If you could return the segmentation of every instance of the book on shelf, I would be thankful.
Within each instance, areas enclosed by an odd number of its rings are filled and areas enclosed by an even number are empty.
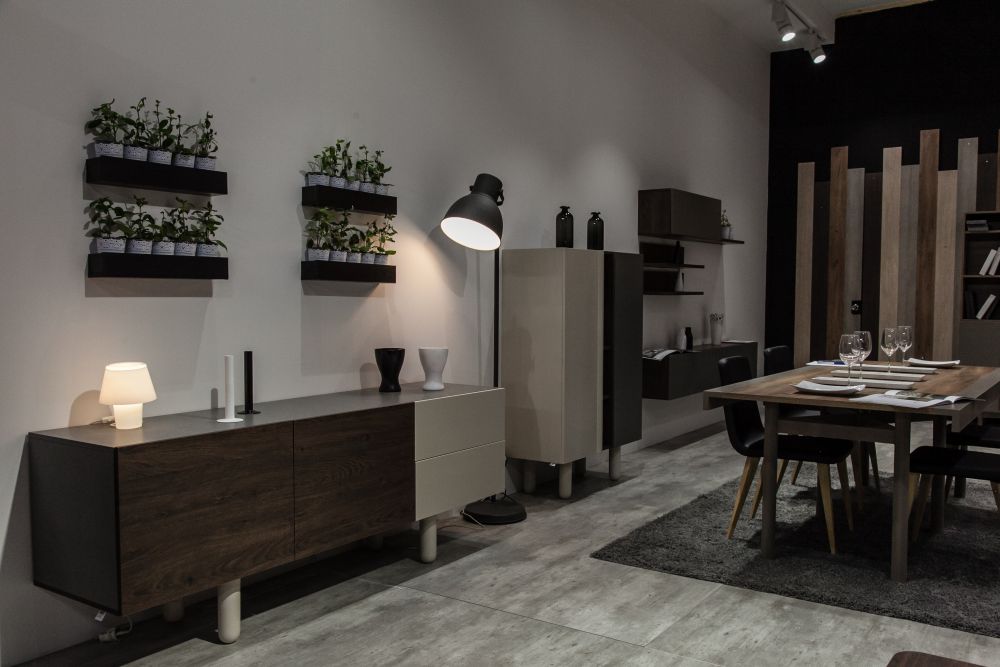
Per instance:
[[[989,319],[995,309],[997,298],[995,294],[990,294],[986,299],[976,315],[976,319]]]
[[[997,271],[1000,266],[1000,247],[996,251],[996,255],[993,260],[992,264],[989,271],[989,275],[993,276],[997,275]]]
[[[995,248],[990,250],[990,251],[979,271],[979,275],[986,276],[984,275],[989,275],[989,272],[993,265],[998,253],[996,248]]]
[[[680,350],[663,348],[653,348],[644,350],[642,354],[643,358],[650,359],[656,361],[661,361],[669,355],[682,352]]]
[[[987,220],[983,219],[970,219],[966,221],[966,232],[976,232],[989,231],[989,225]]]

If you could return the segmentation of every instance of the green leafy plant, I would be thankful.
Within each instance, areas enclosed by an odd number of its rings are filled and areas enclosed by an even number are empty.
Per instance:
[[[181,198],[176,198],[177,207],[162,210],[160,223],[154,227],[153,241],[194,242],[191,224],[193,206],[190,202]]]
[[[217,134],[212,125],[213,114],[207,111],[203,119],[193,126],[195,134],[195,141],[194,146],[195,154],[200,157],[208,157],[215,153],[218,149]]]
[[[370,252],[370,240],[366,231],[353,227],[349,227],[347,231],[348,233],[348,252],[363,253]]]
[[[137,103],[129,107],[129,110],[122,118],[124,129],[124,135],[123,139],[124,143],[131,146],[144,147],[148,147],[148,132],[147,121],[148,113],[145,109],[146,98],[142,97]]]
[[[156,219],[144,209],[148,201],[142,197],[134,196],[134,204],[127,206],[120,222],[120,226],[125,238],[133,240],[153,240],[156,226]]]
[[[123,232],[121,223],[126,214],[126,210],[122,207],[114,204],[110,198],[104,197],[90,202],[87,207],[88,220],[85,224],[86,236],[94,238],[115,238]]]
[[[352,228],[350,224],[350,213],[346,210],[337,211],[340,215],[339,219],[333,219],[330,231],[330,244],[331,250],[338,251],[348,251],[350,248],[350,237]]]
[[[726,227],[730,227],[731,225],[729,218],[725,209],[723,209],[721,216],[721,226]]]
[[[86,131],[92,133],[96,142],[121,143],[125,129],[125,118],[111,107],[116,102],[113,98],[110,102],[103,103],[91,111],[91,120],[85,124]]]
[[[369,152],[366,145],[360,145],[358,149],[359,153],[354,165],[355,180],[362,181],[368,180],[370,159],[369,161]]]
[[[386,246],[395,242],[394,238],[398,232],[391,223],[395,216],[392,214],[386,214],[382,220],[374,220],[369,223],[369,229],[371,230],[374,242],[374,251],[379,254],[386,255],[392,255],[396,254],[396,250],[388,249]]]
[[[174,124],[177,119],[174,109],[168,107],[165,114],[160,110],[161,101],[155,99],[152,122],[147,124],[147,140],[149,149],[170,151],[175,141],[174,132]]]
[[[195,126],[183,124],[183,120],[181,114],[177,114],[173,127],[173,151],[182,155],[193,155],[195,151],[194,143],[191,139],[194,132]]]
[[[375,149],[373,158],[368,166],[368,180],[377,185],[382,185],[385,174],[391,171],[391,166],[386,165],[382,158],[384,151]]]
[[[194,237],[198,243],[219,245],[223,248],[229,249],[222,241],[215,238],[215,234],[225,219],[214,208],[209,201],[203,209],[194,210],[193,216],[197,224],[194,231]]]
[[[316,249],[329,249],[331,244],[331,235],[334,223],[333,220],[333,211],[327,208],[317,208],[314,212],[307,224],[305,229],[307,241],[307,248]]]
[[[349,178],[353,168],[353,161],[350,152],[351,142],[343,139],[337,139],[334,149],[337,155],[337,163],[339,167],[339,171],[336,175],[343,178]]]

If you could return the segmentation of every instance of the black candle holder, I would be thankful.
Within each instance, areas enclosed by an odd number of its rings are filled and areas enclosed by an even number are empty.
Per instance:
[[[244,387],[245,393],[244,408],[237,413],[243,415],[256,414],[260,414],[259,410],[254,409],[253,384],[253,352],[248,350],[244,352]]]
[[[400,392],[399,375],[403,364],[405,353],[405,349],[401,348],[375,348],[376,363],[381,375],[381,383],[379,387],[379,392]]]

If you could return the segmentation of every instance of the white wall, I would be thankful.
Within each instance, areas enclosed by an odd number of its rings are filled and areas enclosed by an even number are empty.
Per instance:
[[[120,0],[4,0],[0,5],[0,127],[4,128],[0,162],[0,313],[0,378],[0,663],[11,664],[95,635],[91,609],[32,586],[24,433],[88,421],[107,413],[94,399],[105,363],[133,358],[148,361],[159,396],[147,415],[206,407],[219,384],[223,354],[255,349],[260,401],[356,387],[374,380],[372,347],[391,344],[409,348],[403,378],[419,379],[418,345],[450,346],[446,380],[472,382],[489,381],[490,261],[447,242],[434,225],[480,170],[495,173],[506,183],[505,242],[508,247],[552,245],[558,204],[572,204],[580,244],[590,210],[603,211],[608,250],[636,250],[636,190],[670,185],[722,198],[745,246],[691,248],[692,260],[705,259],[710,269],[688,274],[691,288],[707,287],[707,299],[649,301],[646,343],[659,343],[658,332],[688,322],[702,328],[708,310],[725,309],[730,334],[760,339],[763,333],[768,56],[697,2],[563,0],[548,2],[430,1],[348,1]],[[91,107],[111,97],[127,103],[143,95],[163,99],[186,115],[214,111],[221,136],[220,168],[229,172],[230,195],[216,199],[226,218],[222,233],[231,255],[231,279],[206,286],[85,280],[84,204],[102,191],[82,186],[82,126]],[[386,148],[399,200],[399,283],[368,293],[334,287],[307,294],[297,275],[301,250],[300,171],[317,148],[341,136]],[[647,442],[715,420],[694,398],[669,404],[647,401]]]

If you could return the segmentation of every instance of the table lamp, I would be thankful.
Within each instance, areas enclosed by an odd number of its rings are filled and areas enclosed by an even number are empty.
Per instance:
[[[141,362],[120,362],[106,365],[98,403],[113,406],[114,422],[116,429],[134,429],[142,426],[143,403],[150,402],[157,398],[146,364]]]

